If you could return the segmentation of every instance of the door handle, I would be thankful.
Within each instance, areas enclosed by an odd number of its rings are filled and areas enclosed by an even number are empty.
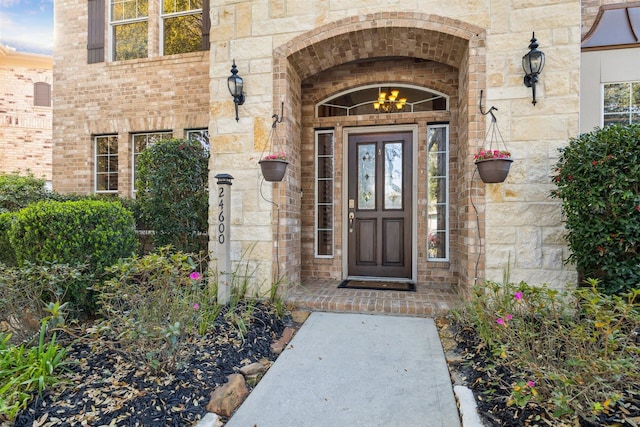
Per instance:
[[[353,222],[355,217],[355,213],[353,212],[349,212],[348,216],[349,220],[349,232],[353,232]]]

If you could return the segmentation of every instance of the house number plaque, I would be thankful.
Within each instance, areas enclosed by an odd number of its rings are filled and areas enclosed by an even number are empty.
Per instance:
[[[218,303],[227,305],[230,299],[230,289],[231,285],[230,276],[231,269],[230,250],[230,191],[232,176],[228,174],[219,174],[215,176],[218,187],[218,208],[217,240],[219,244],[217,269],[219,274],[218,283]]]

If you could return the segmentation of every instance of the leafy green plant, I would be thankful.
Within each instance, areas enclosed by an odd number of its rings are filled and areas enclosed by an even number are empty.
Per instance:
[[[625,126],[613,125],[584,134],[570,140],[569,145],[561,149],[554,178],[557,189],[551,195],[562,200],[562,208],[566,217],[567,237],[571,252],[567,261],[575,263],[582,277],[599,279],[598,284],[600,289],[608,293],[625,292],[640,285],[640,125]]]
[[[47,341],[47,319],[44,319],[41,324],[37,343],[32,348],[26,344],[15,346],[10,344],[10,335],[0,334],[0,413],[12,420],[19,411],[25,408],[36,390],[40,395],[46,388],[54,385],[59,382],[58,372],[64,367],[67,350],[56,342],[56,333],[52,334],[51,338]]]
[[[17,173],[11,174],[0,174],[0,212],[12,212],[17,211],[35,202],[49,199],[52,193],[46,189],[44,179],[35,178],[32,174],[24,176]]]
[[[183,252],[171,253],[168,246],[143,257],[122,260],[108,269],[112,278],[96,286],[103,318],[96,327],[96,332],[120,343],[121,350],[127,354],[130,359],[142,361],[153,371],[171,371],[181,360],[181,349],[186,343],[183,338],[192,333],[206,333],[207,327],[206,322],[216,318],[218,310],[214,291],[209,287],[206,277],[196,270],[199,262]]]
[[[0,213],[0,262],[9,265],[17,265],[17,260],[15,252],[9,240],[9,233],[14,217],[14,213],[10,212]]]
[[[489,353],[493,365],[511,373],[515,381],[506,383],[496,374],[496,386],[510,391],[509,403],[522,407],[534,402],[540,406],[551,402],[550,412],[559,418],[579,416],[590,420],[598,410],[603,411],[624,396],[634,392],[640,382],[640,349],[634,334],[640,327],[640,312],[638,308],[640,288],[620,295],[609,295],[598,291],[597,280],[589,280],[590,287],[579,288],[573,291],[559,291],[543,286],[530,286],[525,283],[503,285],[488,281],[485,287],[476,287],[472,298],[463,309],[454,313],[460,323],[473,329],[477,334],[481,344]]]
[[[96,280],[100,280],[105,268],[122,259],[135,254],[137,243],[132,215],[117,202],[97,200],[80,200],[67,202],[47,201],[32,204],[17,212],[9,230],[9,240],[15,251],[18,265],[23,265],[27,262],[42,265],[49,263],[68,264],[75,266],[87,265],[93,275],[86,275],[67,285],[67,299],[79,310],[91,315],[95,309],[94,297],[90,288]]]
[[[12,335],[12,343],[20,343],[33,336],[40,326],[41,319],[50,317],[50,326],[58,326],[65,323],[65,317],[68,313],[75,317],[80,316],[78,312],[70,311],[69,303],[73,304],[72,291],[82,283],[86,282],[88,273],[83,267],[46,263],[41,265],[37,265],[25,262],[22,267],[12,267],[0,264],[0,322]]]
[[[141,212],[141,219],[153,232],[153,239],[156,247],[171,245],[177,250],[188,252],[199,252],[203,247],[202,235],[206,234],[208,225],[208,152],[200,142],[192,140],[172,139],[157,142],[145,149],[138,157],[138,168],[136,172],[137,197]]]

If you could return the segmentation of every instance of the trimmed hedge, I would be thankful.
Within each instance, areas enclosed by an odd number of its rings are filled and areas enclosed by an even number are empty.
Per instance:
[[[105,268],[114,264],[120,259],[132,256],[136,253],[137,244],[133,215],[119,203],[95,200],[80,200],[67,202],[47,201],[31,204],[15,214],[15,220],[9,231],[9,240],[15,251],[18,264],[28,261],[37,264],[51,262],[74,265],[87,264],[94,274],[101,274]]]
[[[14,212],[4,212],[0,214],[0,262],[10,266],[15,266],[17,262],[16,255],[12,245],[11,244],[9,238],[9,231],[15,216]]]
[[[17,174],[0,174],[0,212],[11,212],[19,210],[34,202],[50,199],[52,193],[45,188],[45,180],[36,178],[32,175],[23,176]]]

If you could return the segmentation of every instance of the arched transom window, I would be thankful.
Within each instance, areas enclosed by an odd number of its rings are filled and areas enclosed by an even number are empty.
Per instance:
[[[449,110],[449,97],[434,90],[417,86],[398,83],[385,83],[356,87],[328,97],[316,105],[316,117],[350,116],[366,114],[382,114],[403,112],[408,113]]]

